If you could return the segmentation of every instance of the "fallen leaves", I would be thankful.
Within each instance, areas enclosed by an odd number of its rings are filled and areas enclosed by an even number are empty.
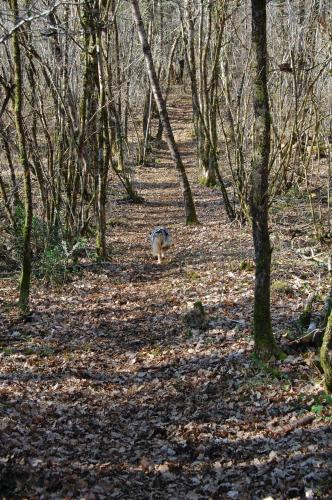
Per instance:
[[[270,371],[255,367],[251,357],[253,343],[251,332],[253,270],[238,264],[252,260],[251,229],[228,224],[220,207],[219,192],[195,186],[196,198],[208,198],[209,208],[200,213],[201,227],[183,228],[174,171],[165,165],[158,170],[146,169],[143,174],[146,205],[126,206],[128,225],[112,227],[112,234],[115,250],[112,263],[104,268],[87,269],[64,289],[47,289],[34,285],[33,296],[35,312],[26,324],[11,316],[11,310],[1,311],[0,418],[0,493],[6,497],[85,498],[89,499],[128,498],[183,498],[195,500],[229,498],[287,498],[288,493],[311,497],[316,490],[328,492],[331,487],[330,473],[331,441],[327,402],[319,401],[324,413],[309,413],[322,386],[312,384],[312,360],[293,353],[282,363],[276,362]],[[273,308],[274,329],[279,337],[290,327],[303,302],[301,283],[295,277],[304,265],[300,262],[290,278],[298,296],[275,294]],[[176,242],[164,266],[153,265],[146,240],[150,227],[161,223],[170,226]],[[199,300],[203,303],[209,323],[207,330],[182,321],[189,305]],[[15,286],[0,282],[5,303],[14,302]],[[149,203],[162,195],[173,212]],[[162,187],[151,190],[157,174]],[[162,181],[171,182],[172,188],[163,189]],[[306,261],[306,272],[316,277]],[[193,143],[181,145],[192,149]]]

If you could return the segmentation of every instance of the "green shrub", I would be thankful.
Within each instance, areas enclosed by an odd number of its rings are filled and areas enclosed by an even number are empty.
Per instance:
[[[45,221],[41,218],[37,216],[33,216],[31,232],[31,245],[33,260],[33,269],[36,276],[53,285],[58,284],[63,284],[68,278],[68,262],[75,264],[80,257],[87,255],[87,243],[85,238],[77,238],[74,242],[68,243],[61,238],[62,230],[59,225],[54,226],[50,229]],[[17,206],[15,213],[15,227],[11,230],[13,237],[15,258],[19,263],[22,259],[23,243],[23,233],[25,214],[23,206]]]
[[[66,281],[67,277],[67,258],[64,250],[62,246],[58,245],[44,250],[44,251],[38,263],[38,269],[37,274],[47,282],[53,285],[62,284]]]
[[[32,219],[31,232],[31,248],[33,253],[33,257],[37,258],[41,256],[47,246],[59,243],[59,238],[53,230],[50,235],[46,222],[35,214]],[[17,259],[21,261],[23,246],[23,232],[25,217],[24,207],[20,205],[16,207],[15,214],[15,226],[12,231],[14,239],[14,250]]]
[[[271,290],[278,293],[292,294],[293,292],[293,290],[290,284],[285,281],[279,280],[275,280],[277,281],[272,282],[271,286]]]

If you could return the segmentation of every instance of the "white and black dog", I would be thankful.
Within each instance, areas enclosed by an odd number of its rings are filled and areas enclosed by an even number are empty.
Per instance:
[[[161,264],[162,260],[165,256],[164,252],[170,248],[172,241],[171,237],[168,230],[163,227],[154,228],[150,234],[150,238],[153,256],[158,258],[158,264]]]

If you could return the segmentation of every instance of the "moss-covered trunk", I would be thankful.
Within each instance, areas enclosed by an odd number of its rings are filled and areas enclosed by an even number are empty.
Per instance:
[[[109,167],[111,146],[109,138],[108,127],[108,115],[106,103],[106,96],[103,53],[106,53],[103,49],[102,31],[101,28],[102,24],[101,20],[103,16],[106,18],[108,14],[108,10],[104,10],[103,4],[103,11],[99,13],[99,17],[97,25],[96,43],[97,65],[98,72],[97,76],[98,82],[99,104],[98,123],[98,160],[97,164],[98,168],[97,205],[97,222],[96,245],[96,252],[99,258],[103,259],[107,259],[106,230],[106,213],[107,191],[108,171]]]
[[[30,286],[31,270],[31,237],[32,215],[32,193],[30,169],[28,159],[25,135],[22,111],[23,83],[21,56],[19,41],[19,29],[13,32],[13,51],[15,79],[15,121],[18,144],[19,156],[20,164],[23,170],[24,178],[24,199],[25,217],[23,231],[22,272],[20,282],[20,288],[19,305],[23,313],[26,313],[29,309]],[[17,0],[11,0],[11,8],[16,19],[19,19],[19,14]]]
[[[330,393],[332,393],[332,312],[331,310],[328,320],[324,335],[323,342],[320,352],[320,360],[322,368],[324,373],[326,390]]]
[[[268,226],[268,171],[270,148],[270,117],[267,84],[267,59],[266,36],[266,0],[252,0],[252,33],[253,63],[253,76],[254,80],[253,93],[253,101],[255,121],[254,126],[254,148],[252,164],[252,179],[251,208],[256,270],[255,277],[254,324],[255,352],[259,358],[266,360],[279,353],[272,331],[270,308],[270,285],[271,251]]]

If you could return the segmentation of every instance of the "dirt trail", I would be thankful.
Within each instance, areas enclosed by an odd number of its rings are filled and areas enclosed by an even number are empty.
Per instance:
[[[175,172],[166,149],[155,152],[155,166],[142,168],[138,175],[138,186],[147,203],[140,205],[113,204],[109,214],[111,218],[121,217],[122,224],[109,228],[114,255],[109,266],[88,270],[61,290],[45,290],[35,285],[32,293],[35,312],[29,323],[13,325],[6,333],[9,347],[2,356],[0,378],[1,445],[0,494],[9,497],[110,499],[154,499],[265,498],[301,498],[317,486],[324,495],[331,487],[328,461],[331,454],[322,444],[331,441],[331,431],[325,420],[317,418],[305,428],[295,423],[308,412],[307,400],[299,395],[314,393],[310,367],[296,359],[275,369],[275,374],[257,369],[251,359],[252,343],[250,326],[253,276],[252,270],[241,270],[240,262],[251,257],[250,231],[227,223],[218,191],[198,187],[193,142],[191,138],[190,102],[188,97],[172,97],[169,108],[175,132],[192,184],[201,226],[187,228],[183,225],[184,215]],[[156,225],[166,225],[172,233],[174,245],[165,264],[159,266],[152,260],[148,239],[149,230]],[[184,314],[195,300],[203,301],[209,320],[209,328],[201,331],[184,323]],[[287,427],[290,421],[294,423],[294,430]]]

